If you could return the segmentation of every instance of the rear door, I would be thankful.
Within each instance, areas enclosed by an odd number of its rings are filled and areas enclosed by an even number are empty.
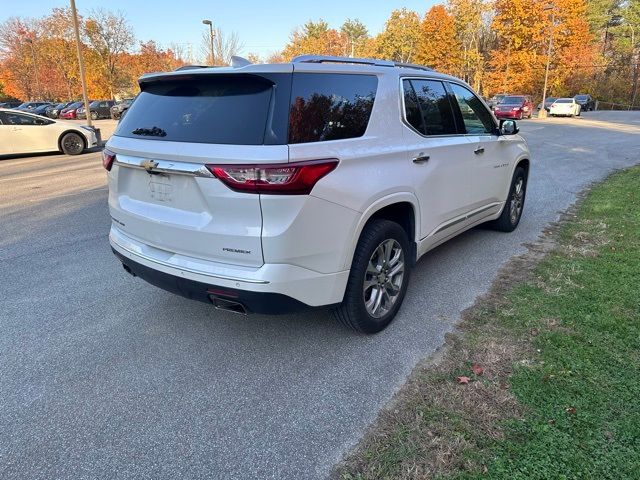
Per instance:
[[[259,74],[180,74],[156,79],[142,84],[142,90],[106,146],[117,155],[109,177],[109,204],[114,226],[126,235],[153,248],[156,256],[169,256],[174,253],[210,261],[255,267],[263,264],[261,240],[262,220],[259,194],[234,191],[213,176],[206,165],[237,165],[287,163],[286,127],[291,77],[285,73]]]

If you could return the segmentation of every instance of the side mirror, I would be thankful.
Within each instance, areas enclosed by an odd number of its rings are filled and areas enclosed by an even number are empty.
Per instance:
[[[515,120],[505,119],[501,119],[500,122],[500,127],[499,127],[501,135],[516,135],[519,131]]]

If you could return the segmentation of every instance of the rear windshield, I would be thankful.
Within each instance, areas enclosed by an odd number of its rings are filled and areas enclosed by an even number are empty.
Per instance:
[[[505,104],[519,104],[524,102],[524,97],[520,96],[505,96],[500,103]]]
[[[183,142],[244,145],[279,144],[327,141],[359,137],[365,133],[373,106],[377,85],[377,77],[373,75],[315,73],[233,74],[207,74],[173,76],[142,85],[142,90],[118,126],[115,135],[124,137]]]
[[[141,92],[119,124],[115,134],[124,137],[183,142],[248,145],[284,143],[286,127],[279,115],[269,115],[272,97],[275,103],[288,102],[288,96],[276,102],[276,85],[281,79],[286,94],[287,81],[282,74],[265,75],[225,74],[181,76],[142,85]]]
[[[565,99],[558,99],[554,102],[557,103],[573,103],[573,99],[563,98]]]

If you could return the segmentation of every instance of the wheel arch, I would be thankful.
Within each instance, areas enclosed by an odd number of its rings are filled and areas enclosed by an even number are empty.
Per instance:
[[[419,205],[416,197],[412,193],[405,192],[401,193],[395,193],[379,199],[370,205],[362,214],[356,226],[345,262],[345,268],[350,268],[357,244],[364,228],[372,219],[385,219],[393,221],[399,224],[405,231],[413,250],[411,255],[414,262],[416,258],[416,244],[418,233],[420,230],[420,214]]]
[[[87,149],[88,147],[88,141],[86,137],[83,133],[76,129],[68,129],[66,130],[65,130],[59,135],[57,143],[58,149],[61,153],[62,151],[62,140],[65,135],[69,133],[73,133],[77,134],[81,137],[84,146],[83,151]]]

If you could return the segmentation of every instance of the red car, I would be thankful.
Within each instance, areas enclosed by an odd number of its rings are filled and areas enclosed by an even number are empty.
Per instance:
[[[76,113],[77,109],[83,105],[83,102],[75,102],[67,107],[67,108],[62,109],[59,115],[59,118],[64,119],[74,119],[78,118]]]
[[[534,106],[531,97],[527,95],[506,95],[494,109],[494,113],[497,118],[503,118],[516,119],[531,118]]]

